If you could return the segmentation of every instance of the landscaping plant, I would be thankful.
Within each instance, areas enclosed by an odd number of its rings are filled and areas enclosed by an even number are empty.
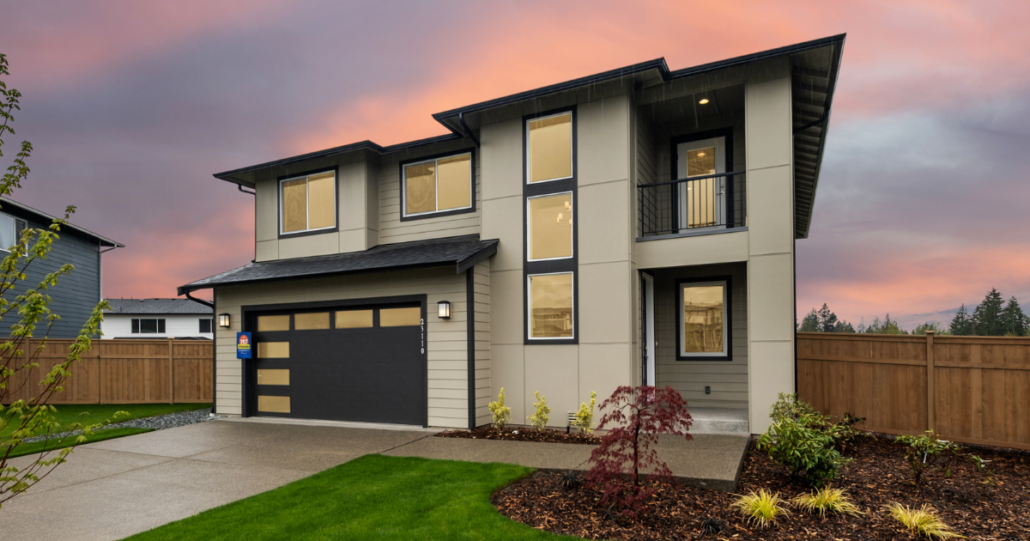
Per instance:
[[[934,508],[925,504],[919,509],[913,509],[896,502],[888,507],[891,516],[908,529],[913,532],[931,539],[943,540],[950,539],[960,539],[964,537],[954,531],[938,517]]]
[[[574,425],[584,432],[589,434],[593,432],[592,423],[596,401],[596,392],[592,391],[591,390],[589,406],[585,403],[581,403],[581,406],[575,415],[575,420]]]
[[[778,494],[768,492],[764,488],[756,492],[752,492],[739,498],[733,504],[748,521],[759,528],[765,528],[775,524],[777,516],[789,514],[788,510],[783,505],[783,501]]]
[[[814,415],[819,413],[811,406],[798,398],[797,394],[779,393],[777,401],[774,404],[771,412],[770,417],[774,423],[787,419],[797,420],[806,415]]]
[[[539,391],[535,391],[536,400],[534,404],[535,413],[528,418],[532,426],[538,430],[542,430],[546,428],[549,417],[550,409],[546,403],[546,398],[540,395]]]
[[[827,512],[839,514],[848,514],[854,516],[862,514],[858,507],[852,503],[844,490],[827,487],[815,492],[802,494],[794,498],[793,504],[803,510],[810,513],[817,513],[823,518]]]
[[[505,406],[505,396],[504,389],[502,386],[497,401],[488,403],[488,407],[491,413],[493,421],[493,426],[499,430],[504,428],[508,423],[510,419],[511,411],[510,407]]]
[[[834,446],[834,441],[831,435],[824,430],[825,420],[821,415],[815,413],[804,415],[797,419],[785,417],[771,425],[767,432],[759,438],[757,446],[759,450],[767,453],[772,460],[788,468],[791,477],[800,477],[810,486],[820,487],[826,481],[837,477],[840,468],[848,463],[851,459],[844,458]]]
[[[642,473],[646,473],[646,480],[658,483],[672,483],[672,471],[659,458],[655,448],[660,434],[678,435],[690,440],[689,429],[693,421],[687,410],[687,403],[678,392],[669,387],[658,389],[652,386],[620,386],[599,406],[603,414],[597,428],[608,430],[598,447],[592,451],[590,461],[592,465],[587,475],[588,487],[602,491],[598,503],[618,511],[632,519],[646,512],[646,501],[654,492],[654,488],[644,483]]]
[[[896,441],[907,446],[905,450],[905,456],[913,475],[915,485],[921,485],[923,474],[933,468],[944,456],[947,451],[954,455],[958,449],[951,442],[939,439],[933,431],[928,431],[922,436],[898,436]]]
[[[47,403],[55,393],[62,392],[64,381],[71,376],[71,369],[90,348],[92,338],[98,336],[103,308],[109,308],[105,300],[97,304],[63,359],[44,373],[41,381],[32,372],[39,364],[52,323],[60,317],[51,311],[49,290],[75,269],[66,263],[37,283],[26,283],[26,271],[31,264],[50,255],[61,228],[74,211],[74,207],[68,206],[64,219],[55,219],[47,229],[24,228],[13,247],[0,246],[8,252],[0,263],[0,321],[9,316],[19,318],[19,322],[11,326],[11,335],[0,344],[0,435],[0,479],[0,505],[26,490],[64,461],[73,448],[67,447],[55,452],[56,441],[53,445],[44,445],[33,462],[16,467],[9,461],[26,438],[73,430],[82,430],[83,434],[76,437],[78,443],[84,441],[106,422],[85,425],[78,423],[62,426],[55,420],[55,408]],[[26,180],[29,169],[26,162],[32,152],[32,145],[25,140],[0,181],[0,195],[8,196]],[[20,93],[15,89],[8,89],[4,80],[0,78],[0,137],[5,133],[15,134],[11,126],[14,111],[19,110]],[[11,401],[12,395],[38,383],[29,394],[30,398]],[[9,75],[7,55],[0,54],[0,77]],[[30,339],[40,340],[37,346],[30,347]],[[0,138],[0,157],[4,143]]]
[[[827,431],[833,440],[834,447],[842,453],[846,452],[849,447],[858,439],[868,433],[856,429],[855,425],[866,420],[864,417],[858,417],[846,412],[841,420],[826,427]]]

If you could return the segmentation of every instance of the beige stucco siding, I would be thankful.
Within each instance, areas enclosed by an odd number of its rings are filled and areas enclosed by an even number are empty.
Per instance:
[[[656,382],[659,387],[670,386],[680,392],[692,407],[710,407],[748,409],[747,367],[748,363],[747,270],[745,263],[686,267],[672,269],[661,269],[655,272],[656,368]],[[731,345],[732,359],[728,361],[689,361],[677,360],[677,343],[679,298],[676,282],[683,279],[703,279],[716,276],[729,276],[731,280]],[[704,394],[704,386],[711,386],[711,395]]]
[[[429,425],[441,427],[466,427],[468,422],[467,395],[468,384],[466,274],[456,274],[452,268],[395,272],[353,276],[309,279],[217,288],[216,293],[217,312],[231,314],[231,329],[217,329],[216,389],[217,411],[224,414],[242,414],[242,363],[235,358],[235,333],[241,329],[241,306],[283,304],[351,299],[374,299],[379,297],[427,294],[427,357]],[[489,351],[484,351],[477,367],[478,402],[486,398],[489,381]],[[481,278],[477,287],[477,306],[481,314],[489,311],[489,283]],[[450,300],[452,308],[451,320],[441,320],[437,314],[436,305],[439,300]],[[489,321],[477,322],[477,345],[489,341]],[[488,264],[477,268],[480,275],[488,275]],[[477,411],[477,417],[483,417],[484,413]]]
[[[399,152],[380,159],[378,170],[379,204],[379,243],[384,244],[481,233],[480,226],[482,207],[480,172],[480,155],[467,140],[448,143],[419,148],[417,152]],[[475,212],[471,212],[440,217],[424,217],[413,220],[401,221],[401,180],[400,163],[419,159],[423,157],[451,153],[458,154],[472,150],[476,188]]]

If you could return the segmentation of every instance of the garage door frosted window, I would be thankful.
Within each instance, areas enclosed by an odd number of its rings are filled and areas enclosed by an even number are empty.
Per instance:
[[[289,358],[289,342],[261,342],[257,344],[257,350],[258,358]]]
[[[421,324],[421,308],[417,307],[403,308],[380,309],[380,327],[386,327],[409,326],[417,326]]]
[[[259,369],[257,372],[257,383],[260,385],[289,385],[289,369]]]
[[[320,313],[303,313],[294,315],[294,330],[318,330],[330,328],[328,311]]]
[[[290,397],[286,396],[258,396],[258,411],[262,412],[279,413],[290,413],[291,409],[290,404]]]
[[[336,329],[365,328],[369,328],[373,327],[373,310],[351,310],[347,311],[336,311]]]
[[[290,315],[281,315],[279,316],[259,316],[257,319],[257,327],[258,332],[290,331]]]

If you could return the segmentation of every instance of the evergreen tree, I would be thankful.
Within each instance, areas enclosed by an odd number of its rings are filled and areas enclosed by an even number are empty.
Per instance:
[[[805,316],[801,323],[799,330],[801,332],[817,332],[821,331],[819,320],[819,316],[814,307],[811,312]]]
[[[1003,300],[1001,294],[993,288],[986,296],[984,300],[974,311],[972,316],[975,335],[984,336],[1003,336],[1005,333],[1002,323]]]
[[[1030,319],[1024,314],[1015,297],[1011,297],[1001,314],[1001,324],[1003,336],[1022,336],[1027,334],[1028,326],[1030,326]]]
[[[927,322],[916,327],[911,334],[916,335],[925,335],[928,331],[932,331],[937,335],[946,335],[951,334],[940,322]]]
[[[973,321],[969,315],[963,303],[952,320],[949,328],[951,335],[959,335],[966,336],[974,334],[974,326]]]
[[[871,334],[894,334],[892,335],[908,334],[907,332],[900,328],[897,321],[891,319],[888,313],[882,322],[878,317],[875,317],[873,323],[866,328],[864,332]]]
[[[842,320],[837,323],[835,328],[833,332],[842,333],[855,333],[856,331],[854,327],[847,321]]]
[[[818,313],[819,325],[821,332],[835,332],[838,321],[837,317],[828,307],[826,303],[824,303]]]

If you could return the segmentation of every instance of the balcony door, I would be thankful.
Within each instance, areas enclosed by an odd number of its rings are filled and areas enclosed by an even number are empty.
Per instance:
[[[680,183],[678,190],[678,222],[681,229],[709,227],[726,227],[726,177],[715,178],[703,178],[695,181]],[[720,136],[701,140],[684,142],[677,145],[677,179],[686,179],[694,177],[703,177],[726,172],[726,137]]]

